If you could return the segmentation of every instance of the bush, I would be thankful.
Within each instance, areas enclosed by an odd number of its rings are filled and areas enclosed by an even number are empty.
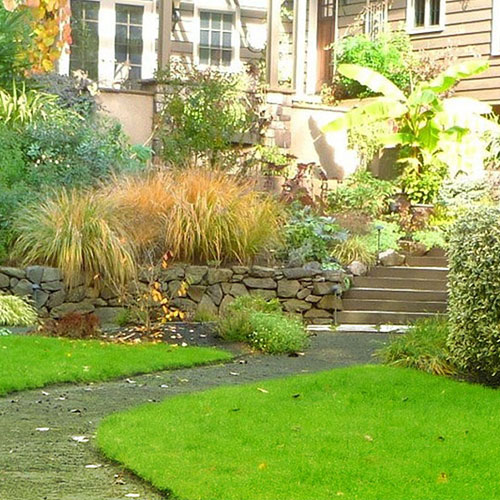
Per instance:
[[[404,335],[398,335],[393,338],[388,345],[377,351],[376,355],[386,364],[402,367],[412,368],[438,375],[451,375],[456,374],[456,369],[450,359],[450,354],[446,345],[449,330],[447,320],[442,317],[433,317],[415,322]]]
[[[19,214],[14,224],[18,237],[15,243],[14,253],[20,256],[26,264],[40,263],[60,268],[69,287],[78,285],[83,277],[88,285],[99,286],[103,283],[118,288],[128,282],[134,275],[136,267],[134,249],[129,243],[124,225],[117,216],[112,204],[104,197],[92,192],[60,191],[41,203],[24,208]]]
[[[279,313],[253,312],[250,316],[250,322],[252,331],[248,338],[250,345],[254,348],[270,354],[291,353],[302,351],[308,346],[308,335],[301,320],[289,317]]]
[[[37,320],[37,312],[33,306],[20,297],[9,295],[0,295],[0,326],[31,326],[35,324]]]
[[[387,210],[392,196],[395,192],[396,188],[391,182],[375,178],[369,171],[359,169],[342,183],[338,185],[336,189],[332,190],[328,199],[329,208],[332,213],[350,211],[358,211],[364,214],[376,217]]]
[[[427,250],[434,248],[446,248],[447,246],[446,236],[444,232],[437,228],[436,229],[432,229],[416,231],[412,234],[412,239],[417,242],[423,244]]]
[[[450,270],[449,275],[449,314],[450,332],[448,343],[452,359],[460,369],[490,384],[500,384],[500,304],[498,291],[500,287],[500,207],[475,207],[455,222],[450,231],[448,254]]]
[[[57,320],[51,320],[44,323],[44,331],[52,335],[60,337],[65,337],[75,339],[82,339],[95,337],[98,332],[99,326],[99,319],[96,315],[92,314],[83,315],[78,313],[70,313]]]
[[[333,250],[332,256],[339,261],[342,265],[346,266],[355,261],[361,262],[368,266],[371,266],[375,264],[377,259],[376,252],[375,253],[368,248],[366,241],[363,236],[355,235],[350,237],[346,240],[336,245]]]
[[[363,235],[360,239],[365,244],[367,251],[376,255],[379,250],[383,251],[391,249],[397,250],[399,247],[399,241],[404,237],[404,233],[398,223],[387,221],[376,220],[372,225],[370,231],[367,235]],[[379,240],[379,233],[378,228],[380,228],[380,243]]]

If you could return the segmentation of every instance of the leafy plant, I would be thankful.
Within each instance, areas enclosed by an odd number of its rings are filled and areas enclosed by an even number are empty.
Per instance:
[[[250,316],[250,322],[252,331],[248,338],[250,345],[256,349],[269,354],[294,353],[302,351],[308,346],[308,335],[301,320],[277,313],[253,312]]]
[[[450,358],[450,354],[446,344],[449,331],[448,324],[444,317],[433,317],[428,319],[419,320],[412,325],[405,334],[393,337],[387,345],[377,351],[376,355],[386,364],[396,366],[416,369],[437,375],[455,375],[457,370]]]
[[[276,146],[267,146],[257,145],[255,148],[257,154],[257,158],[260,164],[260,172],[264,175],[274,176],[275,175],[287,176],[291,165],[296,159],[296,157],[288,153],[286,153]]]
[[[399,241],[404,237],[404,233],[398,223],[389,221],[376,220],[374,221],[368,234],[360,236],[360,240],[364,243],[367,251],[377,256],[378,251],[384,251],[390,249],[398,250],[399,246]]]
[[[44,322],[42,329],[44,333],[60,337],[65,337],[75,339],[81,339],[92,338],[96,336],[99,330],[99,318],[94,314],[88,314],[70,313],[57,320],[51,320]]]
[[[93,192],[64,190],[53,193],[51,197],[35,205],[24,208],[19,214],[14,224],[18,237],[15,242],[14,253],[22,258],[26,264],[40,263],[60,268],[69,287],[77,285],[83,276],[88,285],[100,286],[104,283],[120,288],[134,276],[136,268],[135,252],[127,237],[126,228],[117,216],[112,204],[104,197]]]
[[[344,265],[348,265],[354,261],[359,261],[369,266],[375,265],[376,259],[376,253],[369,249],[365,239],[362,236],[354,235],[335,245],[332,251],[332,256]]]
[[[431,229],[416,231],[412,234],[412,239],[417,242],[422,244],[429,250],[433,248],[446,248],[447,246],[446,236],[444,232],[437,228]]]
[[[396,124],[397,131],[386,139],[387,144],[399,145],[401,151],[399,161],[403,167],[400,183],[404,191],[413,202],[420,203],[433,202],[448,171],[448,165],[452,165],[455,172],[471,168],[485,150],[485,144],[478,140],[486,130],[493,130],[497,128],[495,124],[482,116],[491,112],[490,105],[469,98],[457,97],[444,99],[440,96],[449,90],[460,80],[484,72],[488,67],[488,61],[474,59],[450,67],[430,82],[420,82],[407,97],[403,91],[382,75],[368,68],[352,64],[339,65],[339,72],[343,75],[367,86],[374,92],[382,95],[369,103],[354,109],[327,125],[323,131],[334,131],[379,121],[384,121]]]
[[[500,306],[498,291],[500,284],[500,211],[499,207],[490,207],[478,206],[471,209],[454,223],[450,231],[448,248],[449,270],[449,317],[450,333],[447,344],[453,361],[459,369],[485,382],[496,385],[500,383]]]
[[[24,299],[20,297],[11,295],[0,295],[0,326],[31,326],[36,323],[38,316],[35,308]]]

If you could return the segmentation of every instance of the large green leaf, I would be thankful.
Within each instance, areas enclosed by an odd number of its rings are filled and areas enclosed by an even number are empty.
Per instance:
[[[426,85],[425,87],[434,91],[434,92],[441,93],[446,91],[453,87],[457,82],[465,78],[467,78],[486,71],[489,67],[489,61],[482,59],[471,59],[471,60],[451,66]]]
[[[337,71],[347,78],[354,79],[374,92],[378,94],[382,94],[386,97],[397,100],[402,101],[406,100],[404,93],[393,83],[381,74],[369,68],[354,64],[340,64]]]
[[[397,118],[401,116],[407,111],[407,107],[398,101],[387,98],[378,98],[378,99],[356,108],[354,108],[341,117],[331,122],[323,127],[322,131],[326,133],[331,132],[336,132],[358,126],[364,125],[378,121],[386,121],[392,118]]]

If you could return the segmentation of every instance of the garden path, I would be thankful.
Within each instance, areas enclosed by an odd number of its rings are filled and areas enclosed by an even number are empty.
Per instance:
[[[380,333],[333,333],[321,332],[313,337],[310,349],[301,357],[256,355],[244,355],[225,365],[217,365],[137,376],[122,380],[85,385],[60,385],[13,394],[0,399],[0,500],[114,500],[132,498],[147,500],[157,500],[165,498],[139,479],[103,457],[96,448],[94,436],[99,421],[111,413],[149,402],[156,402],[173,395],[206,389],[222,385],[232,385],[295,374],[306,373],[351,365],[373,362],[372,353],[388,336]]]

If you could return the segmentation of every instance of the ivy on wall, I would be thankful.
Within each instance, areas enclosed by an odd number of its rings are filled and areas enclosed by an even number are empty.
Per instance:
[[[14,11],[18,9],[30,9],[32,16],[32,27],[34,43],[28,54],[32,67],[32,71],[36,73],[47,72],[53,70],[57,61],[65,47],[71,43],[71,29],[69,20],[71,12],[70,7],[69,0],[3,0],[3,4],[6,9],[10,11]]]

